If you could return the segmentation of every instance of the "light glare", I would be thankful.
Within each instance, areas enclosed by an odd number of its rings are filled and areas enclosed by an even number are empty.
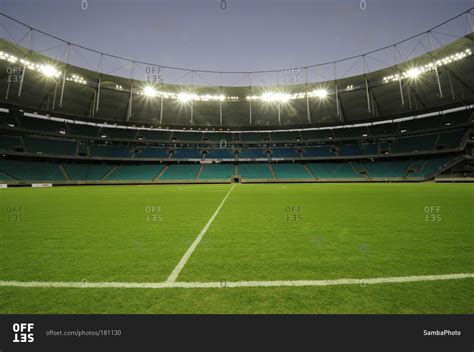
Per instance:
[[[320,90],[316,90],[312,92],[313,96],[320,97],[318,98],[323,98],[327,96],[328,94],[328,93],[326,89],[318,89]]]
[[[41,72],[47,77],[55,77],[59,75],[59,73],[53,66],[49,65],[41,65],[40,68]]]
[[[407,76],[411,78],[415,78],[420,75],[421,71],[419,68],[412,68],[414,69],[410,69],[407,73]]]
[[[144,95],[148,97],[152,97],[156,96],[157,92],[156,91],[153,87],[147,86],[146,86],[143,91]]]

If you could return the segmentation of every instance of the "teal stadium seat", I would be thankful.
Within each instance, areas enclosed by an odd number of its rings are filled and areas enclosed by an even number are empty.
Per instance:
[[[253,159],[266,158],[267,156],[265,150],[261,149],[251,148],[243,148],[239,151],[238,158],[241,159]]]
[[[204,166],[203,170],[200,175],[199,179],[205,180],[216,179],[229,180],[234,174],[234,164],[209,164]]]
[[[9,151],[13,150],[15,146],[16,147],[20,147],[23,145],[22,141],[20,137],[14,136],[1,135],[0,138],[0,150]]]
[[[239,174],[242,178],[253,179],[272,179],[274,178],[269,168],[269,164],[238,164],[238,170]]]
[[[115,168],[105,179],[108,180],[121,180],[128,181],[126,180],[147,181],[152,181],[163,170],[164,166],[159,164],[145,164],[143,165],[121,165]]]
[[[103,146],[97,145],[92,145],[90,148],[90,155],[94,157],[116,157],[127,158],[131,156],[130,146],[129,148],[128,146],[114,145]]]
[[[332,156],[336,156],[329,146],[307,146],[309,147],[304,147],[303,152],[303,156],[306,157],[321,157]]]
[[[302,164],[282,164],[273,164],[272,166],[276,176],[276,178],[281,179],[309,179],[313,178],[313,177]]]
[[[350,164],[344,163],[308,163],[307,165],[313,173],[317,178],[328,179],[357,179],[364,178],[364,176],[354,170]]]
[[[63,164],[65,170],[69,176],[71,180],[78,181],[96,181],[101,180],[108,174],[113,167],[114,166],[102,164],[86,164],[72,163]]]
[[[367,162],[360,164],[368,171],[368,175],[372,178],[403,178],[405,175],[410,164],[412,164],[412,161],[409,160],[405,161],[381,161]]]
[[[135,153],[135,158],[156,158],[165,159],[169,157],[169,153],[165,148],[149,147],[143,147],[145,148],[140,148],[136,154]]]
[[[162,180],[195,180],[200,166],[199,164],[170,164],[164,174],[158,179]]]
[[[25,136],[23,138],[24,144],[25,142],[27,152],[31,153],[40,154],[67,155],[71,156],[75,155],[77,146],[75,141],[59,139],[41,138],[37,137]]]
[[[431,159],[427,160],[427,161],[422,168],[418,171],[410,174],[410,177],[421,177],[425,178],[433,174],[437,171],[445,164],[453,159],[453,157],[451,156],[445,156],[443,157],[438,157]]]
[[[429,151],[433,150],[436,140],[438,136],[437,134],[431,134],[427,135],[417,136],[410,137],[400,138],[395,141],[391,146],[391,150],[392,154],[401,153],[412,153],[416,152]]]
[[[462,130],[457,130],[448,132],[440,133],[440,136],[437,143],[437,147],[441,146],[446,149],[455,148],[459,148],[465,134],[465,130],[460,129]]]
[[[15,179],[11,177],[0,172],[0,181],[10,181],[15,180]]]
[[[10,160],[0,159],[0,172],[18,180],[42,182],[47,181],[62,181],[67,180],[56,163],[50,162]]]

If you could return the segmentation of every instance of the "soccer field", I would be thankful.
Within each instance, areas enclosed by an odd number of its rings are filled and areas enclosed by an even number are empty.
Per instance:
[[[400,184],[274,184],[52,187],[48,188],[12,188],[0,190],[0,313],[474,313],[474,255],[473,217],[474,187],[469,184]]]

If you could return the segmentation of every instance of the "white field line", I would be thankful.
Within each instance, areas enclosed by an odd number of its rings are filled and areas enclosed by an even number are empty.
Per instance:
[[[436,275],[414,276],[388,277],[357,279],[308,280],[259,281],[239,281],[201,282],[119,282],[65,282],[15,281],[0,281],[0,287],[33,287],[56,288],[126,288],[149,289],[184,288],[227,288],[250,287],[292,287],[317,286],[362,285],[400,283],[412,282],[435,281],[439,281],[459,279],[474,279],[474,273],[459,273],[457,274]]]
[[[185,265],[205,234],[216,217],[223,206],[228,197],[236,185],[234,184],[228,192],[212,216],[201,231],[194,241],[183,256],[170,275],[166,281],[168,283],[174,283]]]

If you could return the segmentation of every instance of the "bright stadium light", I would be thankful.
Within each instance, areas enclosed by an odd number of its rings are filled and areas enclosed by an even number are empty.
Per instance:
[[[225,101],[226,97],[223,95],[213,95],[207,94],[205,95],[193,95],[193,99],[195,100],[206,101]]]
[[[146,86],[143,90],[143,94],[148,97],[153,97],[157,95],[157,91],[152,87],[150,86]]]
[[[451,55],[441,58],[437,59],[436,61],[430,62],[422,66],[412,68],[400,74],[396,74],[383,77],[383,83],[393,82],[408,78],[414,79],[423,74],[434,71],[437,68],[451,63],[457,61],[461,60],[468,56],[472,55],[472,51],[469,49],[463,50],[465,51],[455,53]]]
[[[185,103],[192,100],[197,97],[195,94],[183,93],[181,93],[177,95],[178,100],[183,103]]]
[[[285,93],[268,92],[261,95],[261,100],[265,102],[286,102],[290,99],[290,95]]]
[[[47,77],[55,77],[59,76],[60,72],[53,67],[53,66],[45,64],[40,66],[40,71]]]
[[[318,89],[320,90],[316,90],[311,93],[311,95],[317,97],[321,98],[325,98],[328,94],[328,91],[325,89]]]
[[[261,95],[261,100],[263,101],[270,102],[275,100],[275,93],[273,93],[267,92],[269,93],[265,93]]]
[[[419,76],[422,73],[420,69],[418,68],[414,68],[407,71],[407,76],[411,78],[415,78]]]

